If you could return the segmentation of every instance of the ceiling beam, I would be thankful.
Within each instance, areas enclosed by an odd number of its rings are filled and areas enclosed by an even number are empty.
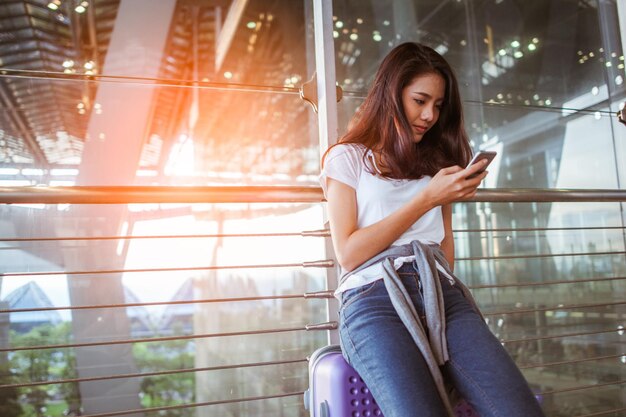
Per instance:
[[[217,34],[215,58],[215,71],[218,72],[229,50],[231,44],[248,1],[249,0],[233,0],[229,9],[223,25]]]
[[[33,156],[35,162],[38,167],[45,168],[49,168],[49,163],[43,151],[29,129],[27,123],[16,109],[15,105],[10,98],[11,94],[7,90],[4,80],[0,80],[0,102],[5,109],[6,107],[9,117],[16,127],[27,147]]]

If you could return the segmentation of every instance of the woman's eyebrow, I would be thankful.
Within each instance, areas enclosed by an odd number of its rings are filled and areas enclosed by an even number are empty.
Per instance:
[[[415,91],[411,93],[423,96],[430,99],[431,98],[433,98],[432,95],[429,94],[425,92]],[[437,98],[436,101],[443,101],[444,99],[444,97],[440,97],[442,98]]]

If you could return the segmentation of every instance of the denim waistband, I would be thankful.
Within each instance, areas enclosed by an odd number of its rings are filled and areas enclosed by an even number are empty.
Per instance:
[[[414,263],[410,262],[405,262],[397,271],[398,274],[406,274],[415,273],[419,275],[419,272],[414,265]]]

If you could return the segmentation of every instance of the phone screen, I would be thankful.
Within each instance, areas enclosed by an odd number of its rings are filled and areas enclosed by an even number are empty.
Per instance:
[[[481,151],[474,155],[474,156],[468,165],[468,167],[484,159],[488,160],[487,166],[486,164],[483,169],[476,173],[466,178],[470,179],[482,173],[493,160],[497,154],[497,152],[491,151]]]

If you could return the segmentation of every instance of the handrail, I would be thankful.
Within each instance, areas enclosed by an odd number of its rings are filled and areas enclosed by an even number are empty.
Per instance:
[[[121,240],[152,239],[193,239],[216,238],[239,238],[262,237],[330,237],[330,229],[320,229],[318,230],[310,230],[298,232],[249,233],[226,233],[204,234],[164,235],[126,235],[104,236],[76,236],[54,237],[38,237],[18,238],[14,237],[6,238],[0,238],[0,242],[9,242],[60,241],[66,241]],[[613,229],[615,228],[624,229],[624,227],[615,226],[617,227],[601,227],[601,229]],[[589,230],[594,229],[590,226]]]
[[[548,340],[563,338],[569,338],[594,335],[615,333],[619,334],[620,329],[613,328],[611,329],[605,329],[594,331],[590,331],[573,333],[561,334],[545,336],[529,337],[525,337],[517,339],[500,339],[501,343],[506,344],[522,343],[526,343],[531,341]]]
[[[544,202],[626,202],[626,190],[608,189],[585,190],[581,189],[510,189],[502,188],[500,189],[479,189],[475,197],[469,200],[473,202],[535,202],[539,203]]]
[[[597,412],[594,412],[590,414],[579,415],[574,417],[597,417],[605,415],[608,416],[609,414],[613,415],[617,415],[615,413],[623,411],[626,411],[626,407],[621,407],[621,408],[605,410]]]
[[[140,414],[151,413],[183,409],[216,405],[220,405],[270,399],[290,397],[301,397],[305,394],[302,390],[295,392],[291,392],[252,397],[247,397],[230,399],[182,404],[156,407],[150,407],[112,412],[108,412],[93,414],[86,414],[82,417],[110,417],[123,416],[133,414]]]
[[[28,308],[6,309],[0,309],[0,314],[8,313],[40,312],[45,311],[78,310],[121,308],[159,306],[184,305],[195,304],[218,303],[228,303],[258,301],[278,300],[301,299],[330,299],[334,298],[332,290],[320,291],[295,294],[289,294],[265,296],[243,297],[224,298],[202,299],[168,301],[146,302],[139,302],[115,304],[79,305],[71,306],[47,307]],[[626,279],[624,276],[620,279]]]
[[[102,74],[78,74],[66,73],[58,71],[46,71],[31,69],[3,68],[0,72],[0,78],[42,79],[47,80],[74,81],[97,83],[116,83],[130,85],[158,86],[172,88],[184,88],[220,90],[258,93],[262,92],[294,94],[295,95],[299,94],[299,88],[286,86],[217,82],[213,82],[191,79],[175,79],[124,75]]]
[[[626,300],[624,301],[615,301],[599,303],[589,303],[569,305],[561,305],[531,309],[521,309],[487,312],[482,313],[484,317],[504,315],[520,314],[533,313],[547,311],[556,311],[576,309],[583,309],[601,307],[606,307],[626,304]]]
[[[622,353],[617,354],[599,356],[588,358],[583,358],[571,360],[561,361],[557,361],[540,363],[518,364],[518,368],[523,369],[542,368],[546,367],[566,365],[570,364],[588,362],[592,362],[599,361],[607,359],[614,359],[623,357],[626,354]]]
[[[8,388],[19,388],[80,382],[86,382],[134,378],[144,378],[152,376],[160,376],[184,373],[191,373],[215,371],[256,367],[284,365],[309,362],[307,358],[275,361],[255,362],[232,364],[207,367],[189,368],[176,369],[160,371],[127,373],[107,375],[103,375],[92,377],[73,378],[41,381],[33,381],[25,383],[4,384],[0,386],[0,390]],[[594,357],[586,360],[593,361]]]
[[[0,204],[119,204],[142,203],[261,203],[277,202],[284,203],[317,203],[323,201],[323,194],[321,188],[308,186],[196,186],[192,187],[182,186],[92,186],[46,187],[0,187]]]
[[[85,310],[160,306],[200,304],[215,303],[228,303],[258,301],[300,299],[334,299],[334,290],[319,291],[294,294],[288,294],[265,296],[243,297],[181,300],[171,301],[137,302],[112,304],[76,305],[73,306],[69,305],[54,307],[41,307],[6,309],[0,309],[0,314],[70,310]],[[567,284],[576,284],[592,282],[609,282],[619,280],[626,280],[626,276],[619,276],[617,277],[588,278],[569,280],[557,280],[538,282],[526,282],[502,284],[474,285],[467,285],[468,289],[473,290],[500,288],[512,288],[545,286]],[[4,276],[0,272],[0,277]]]
[[[71,236],[49,237],[38,236],[22,238],[14,237],[0,237],[0,242],[30,242],[87,241],[120,240],[159,239],[194,239],[217,238],[239,238],[262,237],[330,237],[330,229],[319,229],[317,230],[309,230],[298,232],[245,233],[188,234],[156,235],[122,235],[100,236]],[[527,227],[511,228],[452,229],[454,233],[484,233],[489,232],[512,233],[566,231],[614,230],[625,230],[626,226],[591,226],[587,227],[547,227],[541,228],[537,227],[531,228]]]
[[[232,269],[251,269],[274,268],[331,268],[335,266],[334,260],[330,259],[323,259],[325,260],[305,261],[296,263],[264,264],[207,265],[203,266],[185,267],[135,268],[88,270],[78,270],[34,271],[0,272],[0,277],[41,276],[65,275],[69,276],[82,275],[131,273],[160,272],[191,271],[225,270]],[[484,256],[476,257],[460,257],[456,258],[456,262],[465,261],[496,260],[525,259],[542,259],[554,257],[602,256],[619,255],[625,255],[626,251],[609,251],[605,252],[591,252],[567,253],[512,255]]]
[[[203,271],[214,270],[237,269],[285,268],[330,268],[334,266],[334,261],[330,259],[325,260],[311,261],[307,261],[296,263],[243,265],[245,264],[231,265],[211,265],[191,267],[150,268],[119,269],[99,270],[54,271],[11,272],[0,272],[0,277],[37,276],[60,275],[86,275],[105,274],[159,272],[190,271]]]
[[[175,336],[170,336],[146,338],[141,338],[114,340],[109,340],[93,342],[69,343],[42,345],[16,346],[5,348],[0,348],[0,352],[9,352],[39,350],[50,349],[60,349],[86,347],[104,346],[128,344],[158,342],[186,340],[214,338],[268,334],[302,331],[324,331],[337,329],[338,323],[334,321],[321,323],[301,325],[296,327],[278,328],[261,329],[249,331],[241,331],[214,333],[198,334],[187,334]]]
[[[581,386],[577,386],[563,389],[541,392],[541,395],[551,395],[559,393],[569,392],[596,388],[606,386],[618,385],[622,385],[626,383],[626,380],[618,380],[609,382],[593,384]]]
[[[173,369],[169,370],[160,371],[125,373],[119,374],[103,375],[92,377],[73,378],[39,381],[23,382],[0,385],[0,389],[33,387],[45,385],[56,385],[70,383],[99,381],[119,379],[140,378],[144,378],[152,376],[161,376],[185,373],[192,373],[216,371],[231,369],[238,369],[255,367],[274,366],[303,363],[307,363],[310,358],[300,358],[287,360],[230,364],[207,367]],[[595,362],[610,359],[621,358],[625,353],[618,354],[589,357],[564,361],[560,361],[539,363],[532,363],[517,366],[521,369],[525,369],[542,368],[587,362]]]
[[[51,186],[33,187],[0,187],[0,204],[120,204],[143,203],[317,203],[325,201],[321,187],[314,186],[282,186],[275,186],[91,186],[55,187]],[[626,190],[612,189],[601,189],[587,190],[579,189],[500,188],[498,189],[479,189],[475,197],[467,201],[474,202],[626,202]]]

